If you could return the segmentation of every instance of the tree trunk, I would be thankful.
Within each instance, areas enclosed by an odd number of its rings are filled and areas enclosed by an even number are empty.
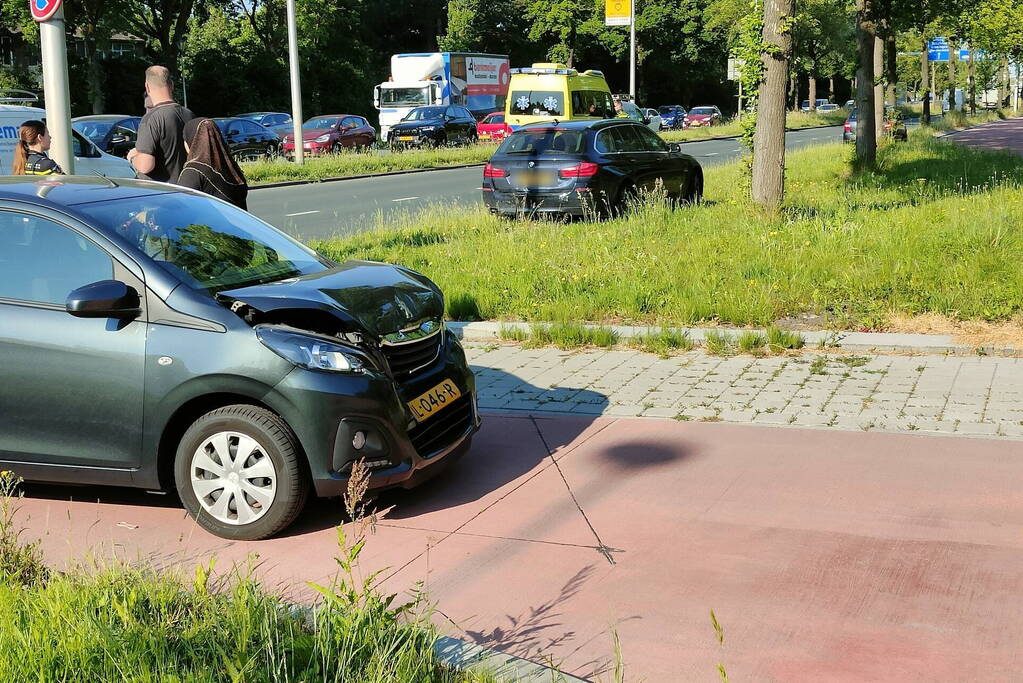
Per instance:
[[[974,58],[974,49],[970,43],[968,54],[968,83],[969,103],[971,114],[976,115],[976,74]]]
[[[795,0],[765,0],[762,39],[766,49],[761,55],[764,67],[759,87],[759,98],[754,143],[751,188],[752,199],[762,206],[773,209],[780,205],[784,197],[785,127],[785,93],[792,47],[791,33],[783,27],[784,22],[793,16]]]
[[[922,42],[921,61],[921,70],[922,110],[922,116],[921,121],[923,125],[928,125],[931,119],[930,112],[930,67],[928,45],[928,37],[921,31]]]
[[[857,121],[856,154],[859,165],[871,167],[876,163],[876,144],[875,121],[872,115],[874,108],[874,57],[876,38],[873,0],[856,0],[856,11],[858,54],[858,66],[856,74],[856,91],[857,109],[859,113]]]
[[[1008,62],[1006,57],[1001,57],[1000,68],[998,79],[998,108],[1002,108],[1006,98],[1006,94],[1009,88],[1010,79]]]
[[[835,88],[835,80],[833,76],[829,78],[829,101],[836,103]]]
[[[790,77],[790,81],[789,85],[791,97],[792,99],[791,110],[795,112],[800,110],[799,101],[799,83],[798,74],[793,70]]]
[[[948,64],[949,80],[949,111],[956,111],[956,64],[958,56],[958,47],[954,38],[949,37],[948,41],[949,49],[949,60]]]
[[[810,111],[815,113],[816,109],[817,88],[816,79],[812,73],[808,76],[808,94]]]
[[[875,132],[876,140],[880,140],[883,133],[883,122],[885,89],[883,84],[884,62],[884,40],[875,33],[873,52],[873,88],[874,94],[873,105]]]
[[[898,81],[897,51],[895,30],[891,27],[890,22],[886,22],[885,32],[886,92],[886,104],[895,107],[897,98],[896,88]]]
[[[101,65],[99,59],[97,41],[93,35],[86,35],[84,39],[87,61],[87,87],[89,94],[92,112],[94,114],[104,114],[105,102],[103,87],[103,77]]]

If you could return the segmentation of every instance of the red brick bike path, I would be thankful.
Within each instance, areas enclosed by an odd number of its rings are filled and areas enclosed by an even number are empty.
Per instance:
[[[1023,155],[1023,117],[988,123],[950,134],[946,138],[958,144],[984,150],[1014,152]]]
[[[530,659],[551,659],[575,675],[608,680],[617,631],[629,681],[717,680],[716,664],[724,663],[731,681],[1010,680],[1023,671],[1023,464],[1019,444],[980,439],[766,428],[705,423],[489,415],[467,458],[419,491],[384,494],[375,502],[382,515],[360,561],[363,571],[384,569],[385,587],[400,594],[422,580],[438,608],[437,625],[447,633]],[[287,535],[259,543],[224,542],[195,527],[172,500],[134,491],[32,485],[28,488],[21,517],[55,563],[90,556],[96,561],[127,560],[187,568],[216,556],[220,568],[250,560],[267,582],[302,600],[311,596],[306,581],[325,582],[334,574],[335,525],[342,521],[337,501],[315,501]],[[717,644],[708,614],[713,609],[725,630],[724,646]]]

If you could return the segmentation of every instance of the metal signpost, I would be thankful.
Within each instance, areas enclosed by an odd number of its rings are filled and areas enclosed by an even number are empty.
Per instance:
[[[287,0],[287,21],[289,52],[289,61],[292,107],[294,154],[295,162],[301,166],[304,162],[304,141],[302,131],[303,120],[297,34],[295,0]]]
[[[635,9],[634,0],[605,0],[605,26],[630,26],[630,45],[629,49],[630,59],[630,77],[629,94],[634,102],[636,98],[636,58]]]
[[[745,65],[745,59],[734,57],[729,57],[727,64],[727,79],[738,83],[738,112],[741,114],[743,110],[743,86],[741,76],[741,70]]]
[[[39,23],[46,118],[46,124],[52,138],[49,156],[60,165],[66,174],[74,174],[75,170],[72,140],[65,26],[62,0],[29,0],[31,12],[34,20]]]

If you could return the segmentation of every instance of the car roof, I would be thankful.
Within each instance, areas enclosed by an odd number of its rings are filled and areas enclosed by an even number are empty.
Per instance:
[[[139,118],[141,116],[131,115],[101,114],[103,115],[88,115],[71,118],[71,122],[88,121],[115,121]]]
[[[42,178],[27,176],[0,176],[0,200],[17,201],[64,211],[84,217],[72,207],[95,202],[121,200],[150,195],[176,193],[194,194],[190,190],[177,186],[151,181],[119,178],[115,180],[95,176],[49,176]]]
[[[517,130],[544,129],[555,127],[559,129],[578,131],[591,130],[598,130],[617,125],[630,124],[642,126],[642,124],[631,119],[615,118],[616,119],[590,120],[580,120],[558,121],[553,120],[544,122],[538,122],[527,124]]]

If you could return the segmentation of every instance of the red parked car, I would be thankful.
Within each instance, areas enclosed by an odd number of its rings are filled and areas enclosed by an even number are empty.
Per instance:
[[[511,127],[505,123],[505,116],[503,112],[494,112],[486,116],[477,126],[479,140],[484,141],[493,141],[498,142],[502,140],[511,133]]]
[[[700,106],[691,108],[686,117],[686,127],[693,127],[712,126],[722,123],[722,114],[720,110],[717,106]]]
[[[315,116],[303,124],[303,143],[306,154],[313,156],[355,149],[366,149],[376,142],[376,131],[362,116],[342,115]],[[283,137],[282,151],[285,156],[293,156],[295,149],[293,133]]]

